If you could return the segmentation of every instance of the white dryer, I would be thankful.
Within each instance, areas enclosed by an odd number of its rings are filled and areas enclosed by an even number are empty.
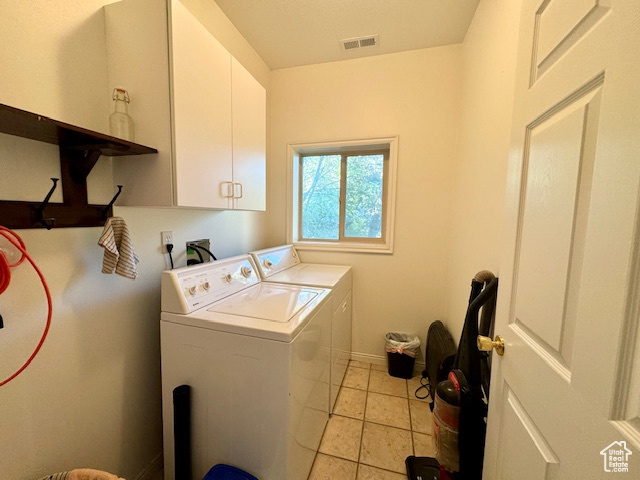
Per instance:
[[[239,467],[263,480],[307,480],[328,416],[329,385],[325,373],[330,367],[330,336],[331,306],[328,289],[261,282],[251,256],[245,255],[204,264],[162,272],[161,341],[165,480],[174,480],[173,389],[181,385],[191,385],[192,470],[194,478],[202,478],[214,464],[224,463]]]
[[[293,245],[285,245],[277,247],[251,252],[260,272],[263,281],[326,288],[331,289],[332,318],[331,339],[330,412],[332,411],[351,356],[352,328],[352,271],[350,266],[302,263],[298,253]]]

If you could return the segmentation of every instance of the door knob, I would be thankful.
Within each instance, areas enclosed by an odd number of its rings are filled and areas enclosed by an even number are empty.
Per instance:
[[[495,348],[497,354],[501,356],[504,355],[505,348],[505,344],[504,340],[500,335],[496,335],[495,342],[489,337],[478,335],[477,340],[477,346],[480,351],[490,351]]]

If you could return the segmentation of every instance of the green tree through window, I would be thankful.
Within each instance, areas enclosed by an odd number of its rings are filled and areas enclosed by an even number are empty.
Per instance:
[[[331,241],[356,239],[379,240],[383,237],[385,159],[388,155],[382,152],[322,154],[324,155],[304,155],[300,157],[300,235],[302,239],[325,240]]]
[[[347,157],[346,197],[345,210],[345,237],[364,238],[381,238],[382,232],[382,216],[383,174],[383,163],[384,157],[380,155]]]
[[[302,237],[312,239],[339,239],[340,199],[340,185],[341,157],[337,154],[327,156],[314,156],[304,157],[302,168]]]

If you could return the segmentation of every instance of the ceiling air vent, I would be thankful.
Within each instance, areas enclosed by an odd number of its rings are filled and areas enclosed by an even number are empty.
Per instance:
[[[356,49],[360,47],[359,42],[358,40],[345,40],[341,41],[342,45],[343,45],[343,49],[346,50]]]
[[[360,37],[345,39],[340,41],[341,47],[343,51],[347,51],[356,49],[360,48],[371,47],[375,47],[379,45],[379,35],[371,35],[369,36]]]

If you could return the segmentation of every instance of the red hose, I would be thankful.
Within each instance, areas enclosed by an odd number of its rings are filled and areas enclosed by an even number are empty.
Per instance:
[[[6,384],[15,378],[27,368],[38,353],[47,337],[51,322],[52,314],[52,301],[50,292],[44,276],[31,257],[27,252],[23,241],[15,232],[5,227],[0,226],[0,235],[7,239],[21,254],[20,259],[11,265],[2,251],[0,251],[0,295],[8,288],[10,281],[10,267],[15,267],[21,264],[25,258],[29,261],[41,280],[48,302],[48,313],[44,331],[34,351],[23,365],[14,373],[0,383],[0,387]]]
[[[0,295],[8,288],[10,281],[10,267],[15,267],[21,264],[25,258],[25,246],[21,238],[14,232],[6,227],[0,226],[0,235],[4,236],[21,251],[21,258],[15,263],[10,265],[5,255],[0,250]],[[19,247],[9,238],[5,232],[10,233],[19,243]]]

